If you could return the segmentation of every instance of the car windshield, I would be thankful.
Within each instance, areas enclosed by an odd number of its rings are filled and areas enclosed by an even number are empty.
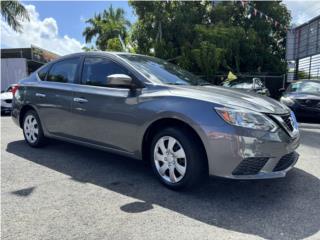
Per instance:
[[[175,65],[163,60],[157,58],[146,56],[137,55],[121,54],[120,56],[125,59],[149,79],[154,82],[176,85],[205,85],[210,84],[197,76]]]
[[[300,82],[292,83],[289,88],[288,91],[291,92],[311,93],[320,93],[320,80],[319,83],[315,82]]]

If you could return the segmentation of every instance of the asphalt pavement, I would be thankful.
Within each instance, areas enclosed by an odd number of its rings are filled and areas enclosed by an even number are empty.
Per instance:
[[[58,141],[53,141],[43,149],[32,149],[24,142],[22,132],[12,121],[10,117],[1,117],[1,239],[17,240],[22,239],[78,239],[137,239],[141,240],[162,239],[272,239],[278,240],[289,239],[320,239],[320,124],[300,124],[301,134],[301,145],[298,149],[300,158],[296,166],[285,178],[269,180],[249,181],[236,181],[213,178],[197,189],[187,192],[174,192],[163,187],[154,177],[149,167],[140,161],[129,159],[101,151]]]

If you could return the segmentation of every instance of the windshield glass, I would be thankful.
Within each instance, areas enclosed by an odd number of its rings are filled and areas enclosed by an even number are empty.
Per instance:
[[[155,82],[167,84],[182,85],[202,85],[209,84],[197,76],[175,65],[163,60],[157,58],[146,56],[134,55],[124,54],[119,55],[125,59],[144,75],[152,81]]]
[[[291,84],[288,90],[290,91],[288,92],[297,92],[314,93],[320,93],[320,81],[319,83],[315,82],[299,82]]]

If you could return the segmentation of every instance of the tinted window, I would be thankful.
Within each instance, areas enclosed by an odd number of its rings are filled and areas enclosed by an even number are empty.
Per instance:
[[[106,86],[107,82],[107,76],[114,74],[123,74],[130,75],[128,71],[116,63],[110,60],[103,58],[95,57],[85,58],[83,69],[82,78],[82,83],[84,83],[88,85],[101,86]]]
[[[72,58],[74,59],[69,59],[58,62],[53,65],[48,75],[47,80],[48,81],[59,82],[68,83],[72,83],[75,81],[75,77],[79,60],[78,58]]]
[[[45,80],[47,73],[50,67],[48,64],[47,66],[46,66],[42,68],[38,71],[38,76],[41,80]]]

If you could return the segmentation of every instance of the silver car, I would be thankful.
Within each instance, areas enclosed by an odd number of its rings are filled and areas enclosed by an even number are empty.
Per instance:
[[[12,100],[13,96],[12,94],[12,90],[15,86],[15,84],[11,85],[5,90],[6,91],[1,92],[0,98],[1,102],[1,114],[3,114],[10,113],[12,109]]]
[[[255,179],[284,177],[297,161],[298,155],[295,151],[299,144],[299,130],[294,114],[284,105],[270,98],[254,94],[241,92],[226,88],[213,86],[182,69],[165,61],[147,56],[124,53],[91,52],[68,55],[46,65],[19,83],[14,91],[12,118],[22,128],[26,142],[32,147],[42,147],[49,137],[105,150],[150,162],[155,174],[162,183],[173,190],[193,186],[210,175],[235,179]]]

